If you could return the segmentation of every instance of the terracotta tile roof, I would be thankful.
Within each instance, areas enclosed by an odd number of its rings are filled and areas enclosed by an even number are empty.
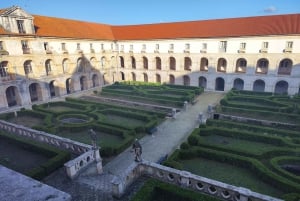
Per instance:
[[[77,38],[80,39],[97,39],[112,40],[114,39],[112,31],[110,25],[101,24],[88,22],[79,21],[66,19],[50,17],[34,15],[34,24],[36,28],[36,33],[38,36],[57,37]]]
[[[157,24],[139,25],[119,26],[113,26],[112,28],[114,35],[117,40],[133,40],[156,39],[190,38],[202,38],[225,37],[251,36],[268,35],[300,34],[300,14],[292,14],[288,15],[261,16],[257,17],[234,18],[211,20],[167,23]]]

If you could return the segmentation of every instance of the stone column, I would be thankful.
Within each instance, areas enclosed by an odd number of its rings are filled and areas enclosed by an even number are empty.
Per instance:
[[[94,155],[96,163],[97,173],[99,174],[103,173],[102,160],[101,156],[100,155],[99,148],[95,149],[94,150]]]

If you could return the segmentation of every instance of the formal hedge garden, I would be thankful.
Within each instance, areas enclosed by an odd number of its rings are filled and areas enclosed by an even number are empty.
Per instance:
[[[203,88],[190,86],[175,85],[143,82],[133,81],[125,81],[123,82],[117,82],[110,86],[103,88],[100,94],[101,96],[110,97],[116,97],[120,99],[132,100],[135,101],[162,105],[166,105],[174,107],[182,107],[185,101],[192,103],[195,97],[203,92]]]
[[[293,126],[288,125],[273,126],[273,123],[268,126],[258,124],[254,121],[244,122],[240,122],[236,119],[208,119],[205,125],[201,125],[192,132],[187,141],[181,144],[180,149],[175,152],[164,164],[179,169],[184,169],[201,175],[206,176],[232,184],[245,187],[264,194],[282,198],[286,200],[297,200],[300,196],[300,158],[300,100],[299,96],[292,97],[286,96],[275,96],[270,93],[264,93],[232,90],[220,101],[221,105],[217,107],[219,113],[224,113],[237,116],[244,116],[257,119],[274,120],[281,122],[295,123]],[[248,177],[255,177],[255,181],[248,182]],[[230,178],[231,174],[236,175],[236,178]],[[222,164],[224,164],[224,168],[222,170]]]

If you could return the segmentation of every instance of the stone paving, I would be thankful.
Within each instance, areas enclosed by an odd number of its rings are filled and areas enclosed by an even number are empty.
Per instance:
[[[166,155],[172,153],[175,149],[179,148],[180,144],[186,139],[193,129],[199,125],[198,115],[201,111],[205,115],[208,105],[218,103],[224,94],[222,93],[205,92],[199,96],[197,102],[193,105],[189,104],[186,110],[182,110],[176,117],[176,119],[167,119],[157,127],[159,129],[152,135],[148,135],[139,140],[143,149],[142,158],[148,161],[156,162]],[[104,173],[100,175],[96,175],[96,168],[91,166],[84,171],[79,177],[72,181],[66,177],[62,169],[57,173],[50,176],[51,177],[46,178],[44,182],[72,195],[72,201],[95,201],[99,200],[112,201],[115,199],[111,196],[111,180],[115,177],[121,175],[124,170],[134,162],[134,154],[130,152],[131,148],[129,148],[117,156],[103,167]],[[137,182],[130,190],[138,190],[139,182]],[[117,200],[128,200],[131,195],[130,193],[123,198]],[[142,179],[139,183],[143,183]]]

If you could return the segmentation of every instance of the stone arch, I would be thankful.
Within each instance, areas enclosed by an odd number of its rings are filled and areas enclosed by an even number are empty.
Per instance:
[[[67,78],[69,79],[66,79],[66,90],[67,94],[69,94],[73,92],[74,91],[74,87],[73,82],[71,78]]]
[[[267,59],[263,58],[259,59],[257,62],[256,69],[256,73],[261,74],[266,74],[268,73],[269,61]]]
[[[95,87],[100,86],[100,82],[99,78],[97,74],[93,74],[92,77],[92,86]]]
[[[50,81],[49,85],[49,89],[50,97],[55,97],[59,96],[59,87],[56,80],[51,80],[53,81]]]
[[[288,88],[289,86],[288,82],[287,82],[283,80],[280,81],[276,83],[274,93],[277,94],[288,94]]]
[[[85,76],[81,76],[80,79],[80,87],[81,91],[88,89],[87,77]]]
[[[132,81],[136,81],[136,74],[133,72],[131,73],[132,77]]]
[[[156,74],[156,81],[157,83],[161,83],[161,78],[160,74]]]
[[[119,56],[120,67],[123,68],[125,67],[124,57],[123,56]]]
[[[192,66],[192,61],[190,57],[184,57],[184,70],[190,71]]]
[[[190,77],[188,75],[184,75],[183,78],[183,85],[186,86],[190,86]]]
[[[282,60],[281,60],[279,64],[278,73],[278,75],[290,75],[292,70],[293,63],[291,59],[286,58]]]
[[[217,72],[226,72],[227,68],[227,60],[224,58],[219,58],[218,61],[217,68]]]
[[[5,93],[8,106],[8,107],[19,106],[17,105],[22,105],[20,96],[18,88],[15,86],[10,86],[6,89]]]
[[[265,82],[263,80],[260,79],[256,80],[253,84],[253,91],[260,92],[264,92],[265,90]]]
[[[148,82],[148,77],[147,73],[143,73],[144,81],[144,82]]]
[[[133,56],[129,57],[131,58],[131,63],[132,69],[136,69],[136,60]]]
[[[162,69],[161,66],[162,65],[161,62],[161,58],[159,57],[155,57],[156,70],[161,70]]]
[[[234,88],[238,90],[243,90],[244,88],[244,80],[240,79],[241,78],[237,78],[234,80],[233,87]]]
[[[176,68],[176,59],[174,57],[170,57],[169,60],[169,68],[170,70],[174,70],[175,72]]]
[[[225,82],[223,78],[222,77],[218,77],[217,79],[216,77],[215,84],[215,90],[218,91],[224,91],[225,87]]]
[[[169,83],[171,84],[175,84],[175,76],[171,74],[169,76]]]
[[[148,58],[144,56],[142,59],[143,61],[143,68],[147,70],[148,68]]]
[[[205,90],[207,87],[207,80],[204,76],[200,76],[198,79],[198,85],[199,87],[203,87]]]
[[[200,71],[208,71],[208,59],[204,57],[202,59],[201,57],[200,64]]]
[[[43,97],[42,99],[42,91],[41,87],[39,83],[31,83],[29,86],[29,90],[31,101],[31,102],[42,101]]]
[[[247,64],[247,60],[243,58],[239,58],[236,63],[236,67],[235,72],[238,73],[246,73]]]
[[[125,73],[121,71],[120,73],[121,77],[121,80],[124,81],[125,81]]]

